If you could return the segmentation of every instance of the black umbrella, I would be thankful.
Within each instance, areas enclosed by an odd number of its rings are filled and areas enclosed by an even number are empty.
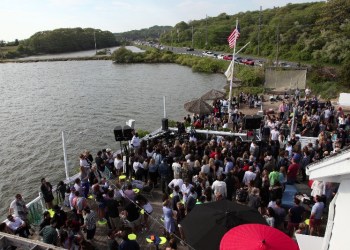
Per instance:
[[[227,231],[236,226],[243,224],[254,223],[267,225],[266,221],[256,209],[226,200],[223,200],[215,202],[207,203],[200,205],[196,205],[194,208],[181,223],[181,225],[184,231],[186,242],[192,247],[197,250],[212,250],[219,249],[221,239]]]
[[[188,102],[184,104],[184,108],[189,112],[197,114],[201,116],[201,115],[210,114],[213,110],[212,106],[204,101],[204,100],[200,98]]]

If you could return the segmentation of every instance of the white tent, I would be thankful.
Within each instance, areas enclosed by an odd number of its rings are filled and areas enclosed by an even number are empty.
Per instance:
[[[340,93],[339,97],[339,101],[338,102],[340,106],[350,106],[350,93]]]

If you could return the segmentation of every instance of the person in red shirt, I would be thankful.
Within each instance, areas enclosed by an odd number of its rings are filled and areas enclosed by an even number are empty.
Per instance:
[[[211,158],[215,159],[215,156],[218,155],[219,159],[221,157],[221,153],[219,148],[217,147],[212,151],[211,152],[209,156]]]
[[[198,129],[202,127],[202,125],[200,119],[198,119],[194,122],[193,126]]]
[[[249,164],[248,160],[245,160],[244,163],[243,169],[244,171],[248,171],[249,169]]]
[[[291,163],[288,168],[287,175],[287,184],[291,184],[292,185],[296,182],[297,178],[297,176],[300,166],[297,162],[295,158],[293,157],[291,161]]]

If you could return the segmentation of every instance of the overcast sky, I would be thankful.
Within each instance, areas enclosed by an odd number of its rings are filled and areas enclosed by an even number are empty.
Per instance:
[[[197,0],[114,0],[0,0],[0,40],[13,41],[16,39],[26,39],[38,31],[51,30],[58,28],[71,28],[80,27],[85,28],[89,27],[114,32],[123,32],[137,29],[148,28],[155,25],[163,26],[168,25],[173,26],[182,21],[198,20],[205,18],[206,15],[211,16],[216,16],[224,12],[230,15],[243,11],[253,10],[259,10],[260,6],[264,9],[271,8],[275,6],[283,6],[289,3],[316,2],[311,0]]]

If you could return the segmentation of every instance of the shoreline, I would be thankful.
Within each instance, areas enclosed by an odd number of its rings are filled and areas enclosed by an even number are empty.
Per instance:
[[[28,63],[43,62],[47,62],[66,61],[80,61],[99,60],[112,60],[111,57],[112,56],[106,56],[102,55],[104,56],[92,56],[78,57],[74,57],[54,58],[45,58],[39,59],[41,58],[31,59],[24,59],[26,58],[20,59],[12,59],[0,60],[0,63]]]

